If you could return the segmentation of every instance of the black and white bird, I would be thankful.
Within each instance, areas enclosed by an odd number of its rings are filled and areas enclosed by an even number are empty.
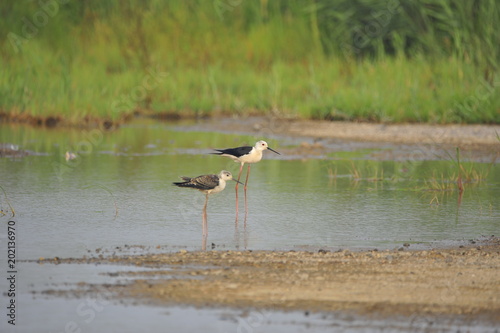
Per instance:
[[[238,216],[238,184],[240,179],[244,164],[247,163],[249,164],[254,163],[261,161],[263,155],[263,151],[268,149],[279,155],[281,154],[268,146],[267,141],[260,141],[256,142],[255,146],[243,146],[234,148],[222,149],[214,149],[218,152],[210,153],[228,157],[240,164],[240,168],[237,181],[236,187],[236,213]],[[250,172],[250,165],[248,165],[246,180],[244,185],[245,199],[246,197],[246,193],[248,180]]]
[[[223,170],[217,175],[213,174],[202,175],[194,178],[181,176],[182,182],[174,182],[173,185],[180,187],[191,188],[196,189],[206,194],[206,198],[203,210],[203,235],[205,238],[208,234],[207,220],[207,216],[206,209],[207,209],[208,197],[210,194],[214,194],[223,191],[226,186],[226,181],[232,180],[238,182],[237,180],[233,179],[231,172]]]

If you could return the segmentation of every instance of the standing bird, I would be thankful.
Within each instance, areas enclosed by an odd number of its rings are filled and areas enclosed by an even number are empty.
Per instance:
[[[246,163],[250,164],[259,162],[262,158],[262,152],[267,149],[268,149],[279,155],[279,153],[268,146],[267,142],[262,140],[257,142],[254,147],[249,146],[245,146],[233,148],[223,149],[214,149],[218,152],[210,153],[228,157],[232,159],[236,162],[241,164],[240,167],[237,183],[241,183],[239,182],[243,168],[244,164]],[[246,180],[244,186],[245,200],[246,198],[247,185],[248,181],[250,172],[250,165],[248,165]],[[236,216],[238,216],[238,184],[236,184]],[[246,200],[245,201],[245,211],[247,214],[247,209]]]
[[[205,194],[206,198],[203,210],[203,222],[202,226],[203,230],[203,237],[206,238],[208,234],[207,219],[207,214],[206,212],[208,200],[209,195],[223,191],[226,185],[226,181],[233,180],[239,182],[233,179],[232,175],[229,171],[223,170],[217,175],[213,174],[203,175],[196,177],[192,178],[188,177],[180,177],[184,182],[174,182],[173,185],[180,187],[184,187],[191,188],[199,190]]]

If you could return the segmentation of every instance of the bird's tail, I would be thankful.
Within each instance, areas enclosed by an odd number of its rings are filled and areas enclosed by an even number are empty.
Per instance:
[[[184,181],[182,182],[173,182],[172,184],[179,187],[193,187],[193,184],[191,183],[190,182],[192,178],[183,176],[179,177]]]
[[[179,187],[185,187],[190,188],[194,187],[194,184],[191,183],[187,181],[183,182],[173,182],[172,184]]]
[[[210,152],[209,154],[221,155],[225,153],[221,150],[215,149],[213,149],[217,151],[215,152]]]

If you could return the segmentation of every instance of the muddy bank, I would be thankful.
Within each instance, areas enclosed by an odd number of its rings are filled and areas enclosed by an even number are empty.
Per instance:
[[[305,121],[300,121],[296,122],[291,122],[288,131],[290,133],[310,136],[329,137],[334,137],[343,139],[401,143],[411,143],[461,145],[468,146],[491,145],[500,144],[496,134],[500,135],[500,126],[486,125],[439,125],[417,124],[379,124],[357,123],[331,122]]]
[[[170,122],[185,121],[198,121],[197,127],[207,130],[218,130],[259,133],[263,135],[278,135],[307,136],[317,138],[331,138],[347,140],[374,142],[386,142],[408,144],[445,144],[466,147],[497,146],[500,142],[500,125],[464,124],[447,124],[443,125],[412,123],[394,124],[300,119],[292,117],[284,117],[279,113],[266,116],[237,116],[228,112],[221,112],[216,115],[199,115],[194,112],[169,112],[153,113],[143,110],[135,110],[116,120],[104,119],[97,117],[86,116],[76,123],[72,123],[60,116],[39,117],[22,114],[10,114],[0,111],[0,122],[22,123],[51,128],[56,127],[101,128],[106,130],[117,129],[123,124],[131,122],[135,119],[147,118]]]
[[[500,322],[500,239],[492,237],[481,245],[461,246],[456,248],[419,251],[401,250],[353,252],[347,250],[332,252],[321,250],[317,252],[287,251],[225,251],[189,252],[184,250],[174,253],[102,257],[78,259],[43,258],[37,262],[47,264],[82,263],[95,264],[110,263],[148,267],[149,270],[117,273],[109,272],[110,276],[122,275],[135,278],[129,283],[114,285],[97,285],[79,284],[80,291],[60,292],[83,295],[98,291],[110,292],[118,299],[129,299],[135,302],[159,305],[223,306],[241,308],[263,308],[285,310],[320,311],[354,311],[361,314],[394,316],[437,315],[459,315],[466,318]]]
[[[351,122],[303,120],[297,119],[287,119],[268,117],[251,117],[247,118],[225,118],[204,122],[200,127],[241,132],[261,133],[263,135],[278,135],[307,136],[317,138],[329,138],[373,142],[386,142],[406,144],[441,144],[465,147],[474,147],[479,148],[483,146],[500,150],[500,134],[500,125],[463,125],[395,124],[359,123]]]

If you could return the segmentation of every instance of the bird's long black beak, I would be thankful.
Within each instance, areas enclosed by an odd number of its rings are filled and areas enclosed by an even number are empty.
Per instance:
[[[231,179],[234,181],[240,184],[245,185],[243,183],[235,179]]]
[[[280,153],[276,151],[269,147],[268,148],[268,149],[275,153],[279,155],[282,155]]]

